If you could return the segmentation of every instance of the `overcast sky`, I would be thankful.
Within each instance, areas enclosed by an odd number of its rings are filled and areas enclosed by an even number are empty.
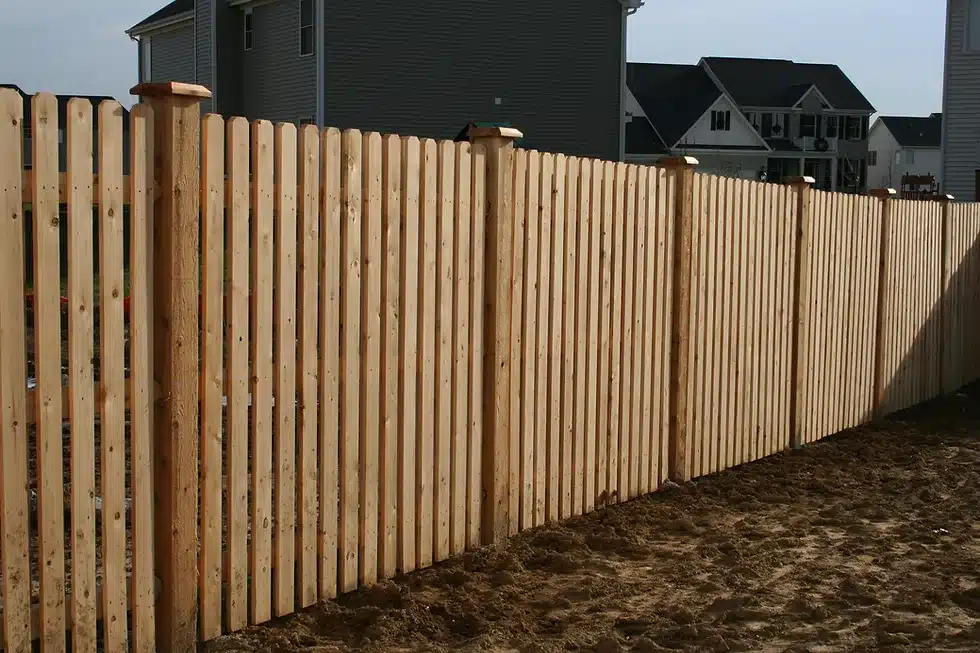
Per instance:
[[[941,0],[822,0],[802,3],[767,0],[646,0],[646,6],[630,19],[628,50],[630,61],[694,63],[703,55],[785,58],[803,62],[837,63],[882,114],[922,115],[941,110],[945,2]],[[44,90],[64,94],[112,95],[129,105],[128,91],[137,79],[136,46],[123,31],[165,4],[167,0],[0,0],[0,82],[16,83],[29,92]]]

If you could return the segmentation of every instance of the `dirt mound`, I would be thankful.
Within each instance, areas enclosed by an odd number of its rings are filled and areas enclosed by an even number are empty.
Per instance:
[[[409,576],[367,588],[305,612],[203,645],[204,651],[423,651],[652,653],[666,651],[913,651],[980,650],[980,529],[975,525],[980,509],[980,389],[973,388],[797,451],[789,452],[581,518],[527,532],[499,546],[481,550]]]

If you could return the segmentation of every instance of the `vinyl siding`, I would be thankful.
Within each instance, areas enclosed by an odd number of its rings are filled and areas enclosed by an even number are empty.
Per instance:
[[[211,45],[212,27],[211,3],[215,1],[223,2],[227,0],[195,0],[195,31],[196,53],[196,83],[204,86],[209,89],[213,89],[212,64],[212,49]],[[201,104],[202,114],[212,111],[212,100],[204,100]]]
[[[451,139],[470,121],[508,121],[523,132],[529,144],[539,149],[612,159],[619,157],[622,8],[617,0],[499,0],[495,2],[459,2],[455,0],[368,2],[360,0],[332,0],[326,4],[325,118],[328,125]],[[285,71],[277,69],[275,73],[279,80]]]
[[[195,83],[196,76],[194,62],[194,40],[193,21],[176,28],[150,34],[151,72],[151,81],[156,82],[176,81],[188,83]]]
[[[253,8],[253,48],[241,54],[245,72],[243,79],[243,110],[249,119],[264,119],[274,121],[295,121],[304,117],[316,117],[316,56],[301,57],[299,47],[299,0],[281,0],[277,2],[258,5]]]
[[[959,200],[972,201],[977,200],[975,184],[975,171],[980,168],[980,52],[966,52],[966,33],[968,10],[968,0],[948,0],[943,138],[944,144],[942,177],[944,192],[954,195]]]
[[[218,91],[216,95],[217,111],[226,116],[237,116],[244,115],[243,98],[243,81],[244,77],[243,60],[243,44],[244,14],[239,9],[228,6],[226,2],[220,0],[216,7],[217,18],[216,33],[217,74],[219,83]]]

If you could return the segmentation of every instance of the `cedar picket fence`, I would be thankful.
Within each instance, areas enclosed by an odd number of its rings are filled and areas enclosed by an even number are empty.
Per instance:
[[[202,642],[541,525],[655,491],[668,479],[681,482],[802,445],[960,387],[980,376],[980,358],[968,337],[980,326],[980,204],[893,200],[894,190],[863,197],[813,191],[805,178],[780,186],[697,174],[691,158],[668,159],[655,168],[513,149],[514,129],[476,129],[469,144],[199,115],[202,87],[158,83],[135,89],[145,100],[130,113],[130,176],[122,176],[122,113],[114,102],[99,106],[98,177],[92,176],[92,106],[73,99],[65,126],[68,170],[58,171],[57,110],[51,95],[33,97],[33,170],[22,170],[22,101],[16,93],[0,90],[0,465],[0,533],[3,645],[9,651],[66,650],[66,631],[77,650],[190,651]],[[68,206],[68,270],[60,270],[59,207]],[[24,263],[32,255],[36,274],[29,312],[25,310]],[[122,205],[130,205],[130,260],[123,260]],[[34,252],[24,252],[23,211],[32,210]],[[60,283],[68,277],[64,326]]]

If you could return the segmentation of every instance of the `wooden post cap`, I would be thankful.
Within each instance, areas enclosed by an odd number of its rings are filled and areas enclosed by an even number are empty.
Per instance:
[[[813,185],[815,182],[815,178],[810,176],[795,176],[793,177],[788,177],[785,181],[786,184],[791,185]]]
[[[941,194],[936,197],[936,201],[945,202],[950,202],[954,201],[954,196],[950,194]]]
[[[897,194],[896,190],[892,188],[882,188],[878,189],[873,189],[869,190],[869,195],[881,199],[890,199],[894,198]]]
[[[200,85],[177,82],[148,82],[137,85],[130,90],[130,94],[142,97],[182,97],[208,99],[212,97],[212,92],[205,87]]]
[[[662,167],[694,167],[700,164],[697,158],[689,156],[675,156],[671,157],[666,157],[659,159],[655,164]]]
[[[472,140],[480,138],[504,138],[514,140],[522,138],[523,136],[522,132],[515,128],[495,126],[474,126],[470,127],[467,133],[468,137]]]

